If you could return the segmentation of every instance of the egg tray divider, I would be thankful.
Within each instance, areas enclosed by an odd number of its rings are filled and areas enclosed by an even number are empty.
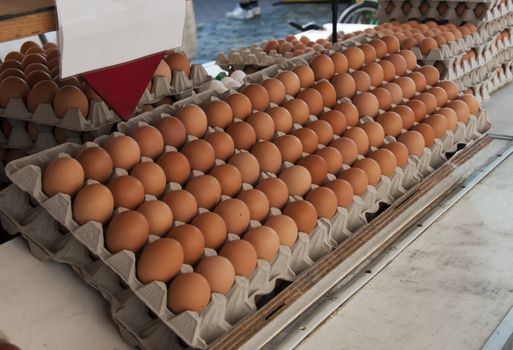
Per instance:
[[[187,77],[184,71],[176,70],[172,72],[172,80],[169,84],[163,76],[155,76],[152,81],[152,86],[151,91],[147,89],[144,92],[138,105],[151,104],[159,102],[164,98],[169,96],[174,97],[178,100],[189,97],[195,93],[209,89],[212,81],[214,78],[208,74],[202,64],[191,64],[190,77]]]
[[[31,138],[26,128],[27,122],[23,120],[11,119],[6,119],[12,128],[10,135],[7,138],[4,133],[0,130],[0,147],[11,149],[20,149],[29,154],[36,153],[54,146],[58,145],[53,133],[53,126],[41,124],[37,124],[38,134],[34,142]],[[65,141],[80,144],[84,143],[81,136],[82,132],[68,129],[63,129],[67,137]],[[110,133],[112,129],[112,124],[101,129],[94,130],[89,132],[94,138],[106,134]]]
[[[96,131],[105,133],[109,131],[112,125],[121,120],[113,111],[109,109],[104,101],[98,100],[89,101],[89,112],[86,118],[78,108],[69,108],[66,112],[63,118],[58,118],[55,114],[52,104],[46,103],[39,104],[34,113],[29,112],[22,98],[11,98],[4,110],[0,108],[0,116],[10,119],[28,121],[43,125],[49,125],[77,131]]]
[[[137,346],[142,349],[169,350],[180,350],[184,348],[179,345],[176,335],[163,323],[149,314],[141,301],[129,290],[123,286],[122,282],[114,272],[98,259],[93,257],[86,248],[69,233],[62,232],[62,227],[41,205],[33,206],[29,194],[12,184],[0,191],[0,219],[2,226],[9,234],[14,235],[18,233],[28,242],[31,253],[38,259],[42,261],[50,261],[67,264],[90,286],[99,291],[104,298],[108,301],[111,315],[125,341],[132,346]]]
[[[424,20],[434,19],[438,21],[446,21],[457,24],[468,22],[478,24],[482,22],[487,22],[492,21],[502,16],[511,11],[512,3],[502,4],[498,4],[500,1],[461,1],[415,0],[407,1],[412,5],[410,10],[406,15],[401,7],[406,1],[399,0],[383,1],[379,0],[378,3],[377,17],[383,22],[395,20],[405,22],[411,19]],[[478,17],[473,10],[480,4],[486,4],[486,9],[482,16]],[[456,8],[460,2],[464,2],[467,8],[461,17],[456,12]],[[443,2],[449,7],[443,15],[438,11],[438,5]],[[426,13],[421,13],[420,6],[422,2],[427,2],[430,6]],[[393,3],[395,8],[388,14],[386,8],[389,3]]]

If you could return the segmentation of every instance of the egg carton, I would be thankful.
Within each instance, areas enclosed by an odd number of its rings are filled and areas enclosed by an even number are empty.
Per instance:
[[[140,312],[143,305],[130,291],[123,287],[119,278],[99,260],[91,255],[88,250],[69,233],[62,229],[61,225],[42,207],[34,204],[29,195],[13,184],[0,191],[0,220],[3,228],[11,235],[19,233],[27,240],[31,253],[41,261],[52,261],[69,265],[87,284],[98,290],[109,303],[111,315],[123,338],[128,344],[144,349],[184,349],[178,343],[176,337],[163,323],[144,312]]]
[[[7,119],[7,121],[11,127],[11,130],[8,137],[0,130],[0,147],[11,149],[20,149],[29,154],[35,153],[55,146],[59,143],[56,139],[54,132],[54,127],[49,125],[34,124],[34,127],[37,128],[37,135],[34,137],[30,135],[27,129],[28,122],[22,120],[12,119]],[[113,126],[108,126],[108,129],[104,128],[86,132],[64,129],[65,138],[64,142],[71,142],[81,144],[87,140],[91,140],[105,133],[110,133]],[[62,143],[63,139],[59,141]]]
[[[486,21],[492,21],[512,11],[510,10],[511,4],[498,5],[498,0],[478,2],[480,1],[455,1],[419,0],[407,1],[411,6],[406,14],[402,6],[407,2],[402,0],[383,1],[379,0],[378,3],[377,17],[383,22],[394,20],[405,22],[411,19],[424,20],[434,19],[438,21],[448,21],[452,23],[458,24],[470,22],[477,24]],[[464,3],[466,8],[462,15],[457,15],[456,8],[460,3]],[[483,7],[484,12],[479,16],[474,12],[478,6]],[[447,8],[442,15],[439,11],[439,7],[442,2]],[[421,6],[425,3],[429,8],[422,10]],[[393,6],[391,10],[386,9]]]
[[[139,102],[139,106],[146,104],[151,104],[159,102],[164,98],[170,96],[178,100],[189,97],[196,93],[209,89],[213,79],[201,64],[192,64],[189,77],[182,71],[172,71],[172,83],[168,83],[164,77],[160,76],[155,76],[152,81],[152,85],[151,90],[146,89]]]
[[[0,116],[5,118],[33,122],[37,124],[55,126],[66,129],[78,131],[91,131],[95,130],[100,132],[103,130],[110,130],[113,124],[117,123],[120,119],[113,111],[109,109],[105,102],[98,100],[92,100],[89,104],[89,113],[85,117],[78,108],[69,108],[66,112],[63,118],[58,118],[55,114],[52,104],[46,103],[39,104],[33,113],[29,112],[22,98],[11,98],[4,109],[0,109]]]

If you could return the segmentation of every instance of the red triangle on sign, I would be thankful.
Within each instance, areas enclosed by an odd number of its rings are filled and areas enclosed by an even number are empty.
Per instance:
[[[157,67],[164,55],[164,52],[148,56],[126,63],[109,67],[91,72],[81,74],[82,77],[99,96],[124,120],[128,120],[132,116],[135,109],[149,82],[152,78]]]

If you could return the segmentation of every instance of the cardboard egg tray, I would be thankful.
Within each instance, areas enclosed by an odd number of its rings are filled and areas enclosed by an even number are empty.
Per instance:
[[[171,96],[179,100],[190,96],[196,93],[209,89],[211,83],[214,78],[208,74],[202,64],[192,64],[189,77],[182,71],[172,71],[172,80],[170,84],[161,76],[155,76],[152,81],[151,91],[146,89],[139,103],[139,105],[158,103],[165,97]]]
[[[76,131],[94,131],[109,130],[114,123],[120,121],[119,117],[101,100],[90,101],[88,116],[83,116],[81,112],[78,108],[69,108],[66,112],[63,118],[58,118],[55,113],[51,104],[47,103],[39,104],[34,113],[29,112],[22,98],[11,98],[8,103],[5,109],[0,109],[0,116],[5,118],[32,122],[37,124],[48,125]]]
[[[492,21],[504,15],[513,10],[513,4],[509,2],[502,4],[499,0],[485,1],[462,1],[412,0],[408,1],[398,0],[378,0],[378,4],[377,17],[383,22],[394,20],[405,22],[411,19],[423,20],[434,19],[440,21],[448,21],[457,24],[471,22],[477,24],[484,21]],[[457,15],[456,8],[461,3],[466,4],[466,9],[462,15]],[[474,11],[477,6],[484,6],[486,10],[479,18]],[[442,15],[438,9],[441,3],[447,5],[447,9]],[[406,14],[403,9],[403,5],[407,3],[412,6]],[[426,11],[420,11],[422,3],[427,3],[429,6]],[[393,6],[391,13],[386,10],[387,6]]]
[[[146,312],[144,306],[138,298],[123,286],[121,281],[117,275],[99,260],[91,255],[88,250],[69,233],[62,229],[61,225],[42,207],[36,204],[27,193],[22,191],[16,185],[12,184],[0,191],[0,220],[4,229],[11,235],[19,233],[27,240],[31,253],[40,260],[45,261],[49,260],[70,265],[75,272],[89,285],[98,290],[105,299],[109,302],[111,315],[125,341],[132,346],[148,349],[166,350],[171,349],[184,349],[179,344],[175,336],[160,320],[156,319]]]

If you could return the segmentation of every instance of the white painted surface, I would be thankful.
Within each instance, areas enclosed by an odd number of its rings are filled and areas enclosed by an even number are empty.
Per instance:
[[[51,262],[42,262],[37,260],[29,252],[23,238],[17,238],[0,246],[0,328],[12,342],[24,350],[37,350],[46,349],[59,350],[63,349],[84,350],[116,350],[129,349],[120,336],[116,327],[110,318],[107,302],[94,290],[86,285],[68,266]]]

